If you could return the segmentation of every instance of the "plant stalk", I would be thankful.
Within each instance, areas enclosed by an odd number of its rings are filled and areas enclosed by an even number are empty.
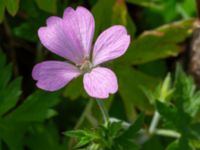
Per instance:
[[[105,125],[107,126],[109,123],[109,116],[104,104],[102,100],[96,99],[96,101],[99,107],[104,120]]]
[[[171,137],[176,138],[180,138],[181,136],[181,134],[175,131],[171,130],[161,129],[157,129],[156,131],[155,129],[155,134],[163,136]]]
[[[160,119],[160,114],[156,111],[155,110],[153,118],[150,125],[149,132],[150,134],[154,134]]]

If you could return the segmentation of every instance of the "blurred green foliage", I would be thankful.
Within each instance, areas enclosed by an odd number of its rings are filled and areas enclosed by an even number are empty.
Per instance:
[[[179,55],[187,55],[188,47],[189,43],[186,39],[190,39],[195,28],[195,0],[100,0],[0,0],[0,47],[2,50],[0,52],[0,150],[62,150],[67,149],[71,150],[74,145],[78,144],[77,148],[96,150],[112,149],[119,150],[131,150],[136,149],[147,150],[151,149],[158,150],[187,150],[200,148],[200,126],[198,114],[200,105],[199,92],[196,92],[196,87],[191,77],[189,77],[178,67],[174,77],[173,69]],[[59,58],[53,54],[49,53],[40,43],[37,36],[37,32],[38,28],[45,25],[46,18],[53,15],[62,16],[63,10],[69,6],[76,8],[79,4],[91,10],[95,18],[95,40],[104,29],[116,24],[120,24],[125,25],[131,37],[131,44],[126,54],[115,61],[105,64],[116,72],[119,83],[119,92],[105,101],[107,107],[112,117],[117,118],[118,122],[112,123],[107,127],[97,125],[101,122],[101,116],[96,104],[91,100],[87,101],[88,97],[83,88],[82,81],[82,77],[72,82],[62,90],[54,93],[49,93],[38,90],[34,91],[34,85],[31,78],[31,70],[34,64],[45,59],[50,59]],[[170,137],[160,136],[156,134],[151,135],[148,130],[151,123],[152,113],[155,111],[159,111],[162,121],[157,127],[169,129],[179,133],[181,136],[175,139]],[[71,137],[77,137],[75,144]],[[171,76],[164,77],[172,70]],[[69,130],[71,132],[65,132],[68,136],[64,136],[63,132]],[[140,112],[145,114],[139,117]],[[129,126],[124,127],[124,123]],[[80,129],[72,131],[72,129]]]

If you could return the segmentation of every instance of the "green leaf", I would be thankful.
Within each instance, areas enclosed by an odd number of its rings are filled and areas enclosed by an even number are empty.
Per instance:
[[[4,18],[5,8],[5,0],[1,0],[0,3],[0,24],[2,22]]]
[[[152,137],[142,145],[142,149],[140,150],[149,150],[150,147],[152,150],[164,150],[164,146],[165,147],[162,142],[158,136],[154,136]]]
[[[6,7],[10,15],[15,16],[19,8],[19,0],[5,0],[6,4]]]
[[[127,29],[129,34],[130,34],[132,38],[133,37],[135,36],[136,28],[136,27],[131,17],[128,13],[127,7],[125,2],[123,1],[116,1],[114,5],[113,6],[112,10],[113,10],[112,14],[111,18],[112,16],[112,25],[119,24],[126,26]]]
[[[126,4],[122,1],[116,1],[114,5],[113,6],[112,22],[112,24],[119,24],[126,25],[127,23],[127,17],[126,19],[127,15],[127,11]]]
[[[73,131],[68,131],[63,134],[65,135],[73,138],[77,138],[78,140],[78,142],[75,147],[78,148],[82,147],[90,143],[91,143],[96,139],[98,139],[98,137],[96,133],[88,130],[71,130]]]
[[[7,85],[11,78],[12,72],[12,65],[10,64],[6,66],[0,68],[1,69],[0,72],[0,90],[3,90]]]
[[[82,138],[80,137],[82,137],[88,134],[87,133],[85,130],[70,130],[72,131],[67,131],[63,134],[70,137]]]
[[[160,4],[155,2],[156,1],[148,0],[125,0],[129,3],[134,4],[146,7],[155,8],[159,9],[161,7]]]
[[[200,91],[196,92],[196,86],[192,78],[192,77],[186,75],[183,71],[180,66],[177,66],[176,75],[175,83],[175,87],[176,89],[174,93],[176,94],[174,96],[177,100],[177,104],[178,106],[182,105],[183,108],[186,113],[192,117],[195,117],[200,107]]]
[[[180,117],[178,115],[177,117],[178,111],[176,108],[172,107],[170,107],[166,104],[159,101],[156,101],[157,110],[159,111],[160,115],[164,118],[170,123],[176,126],[179,126],[176,124],[179,124]]]
[[[99,0],[94,6],[92,9],[92,14],[94,15],[95,21],[95,37],[97,37],[100,33],[101,32],[105,29],[109,27],[111,25],[112,11],[112,10],[115,0]]]
[[[178,11],[184,15],[191,16],[193,16],[196,12],[195,13],[196,7],[196,5],[195,0],[184,0],[180,3],[178,3],[179,7],[180,7],[179,10],[176,11]]]
[[[22,79],[20,78],[18,78],[16,79],[9,84],[10,85],[6,86],[7,87],[3,89],[5,90],[0,90],[0,98],[1,96],[0,105],[0,116],[7,112],[8,111],[16,105],[20,95],[21,95],[21,83]]]
[[[16,105],[17,102],[19,97],[21,94],[21,79],[20,77],[15,79],[15,80],[10,82],[11,77],[12,73],[12,68],[11,64],[7,65],[6,64],[6,58],[2,51],[0,51],[0,98],[1,96],[0,103],[0,116],[2,116],[4,114]]]
[[[59,102],[59,93],[49,93],[41,91],[37,91],[26,99],[23,104],[22,104],[18,107],[11,113],[7,116],[8,118],[13,120],[30,122],[33,121],[42,121],[47,118],[49,117],[49,109],[54,106]]]
[[[87,97],[87,95],[84,90],[83,87],[83,78],[81,77],[79,77],[77,78],[69,83],[69,84],[65,89],[63,93],[64,96],[70,98],[68,99],[74,100],[82,96],[83,97]]]
[[[120,24],[126,26],[129,34],[134,37],[135,35],[136,29],[135,25],[133,21],[128,13],[126,4],[124,1],[120,1],[110,0],[109,1],[105,0],[99,0],[94,6],[92,9],[92,12],[95,18],[95,25],[96,23],[95,30],[95,38],[104,30],[108,28],[112,25]]]
[[[192,133],[194,136],[196,140],[200,140],[200,123],[199,122],[191,125]]]
[[[190,144],[189,146],[187,139],[181,138],[180,140],[176,140],[168,145],[167,149],[165,150],[194,150],[191,146]]]
[[[178,146],[179,148],[178,141],[177,140],[169,144],[166,150],[179,150]]]
[[[155,101],[158,100],[159,100],[159,101],[164,103],[169,101],[170,100],[171,100],[172,95],[174,91],[174,88],[172,86],[172,81],[171,76],[169,73],[165,78],[163,82],[161,83],[163,84],[158,84],[156,88],[153,91],[150,89],[143,88],[143,90],[145,94],[152,104],[155,104]]]
[[[144,114],[140,114],[142,115],[139,115],[135,122],[131,124],[129,128],[123,133],[122,137],[125,138],[130,139],[134,137],[137,132],[141,129],[144,122]]]
[[[15,122],[8,120],[4,119],[0,119],[0,139],[1,139],[6,143],[9,148],[9,150],[23,150],[23,146],[25,130],[27,129],[27,124],[25,123]]]
[[[136,30],[136,26],[132,19],[130,15],[128,13],[127,17],[127,21],[126,28],[127,29],[129,34],[130,34],[132,40],[135,36]]]
[[[47,12],[52,13],[56,13],[57,11],[57,0],[35,0],[39,8]]]
[[[126,108],[126,113],[128,117],[130,120],[134,120],[132,113],[134,106],[135,106],[145,111],[151,111],[151,106],[147,99],[142,90],[142,86],[144,86],[147,88],[154,89],[157,84],[158,84],[159,80],[158,80],[139,71],[131,67],[125,66],[119,66],[115,68],[118,76],[119,82],[119,92],[123,100],[125,108]]]
[[[20,38],[22,38],[31,42],[35,42],[39,40],[38,39],[36,32],[37,34],[38,27],[32,22],[26,22],[24,23],[23,23],[19,26],[14,28],[14,34]]]
[[[180,46],[178,46],[178,43],[182,42],[190,35],[192,30],[194,27],[194,20],[183,20],[185,21],[181,21],[174,23],[168,24],[156,29],[151,31],[147,31],[140,35],[137,39],[132,42],[127,52],[121,59],[123,61],[129,64],[141,64],[155,60],[160,59],[166,58],[172,56],[177,56],[181,51],[182,50]]]
[[[11,78],[12,72],[12,66],[11,64],[7,65],[6,64],[6,57],[4,53],[0,50],[0,90],[3,90],[7,85]]]
[[[4,67],[4,66],[6,63],[6,57],[4,53],[3,53],[1,49],[0,50],[0,67]]]
[[[112,122],[108,129],[110,133],[111,136],[114,137],[118,137],[121,132],[120,132],[122,128],[122,124],[124,124],[120,121],[118,122]]]
[[[37,124],[33,125],[31,130],[28,133],[32,135],[28,137],[25,142],[31,150],[66,150],[67,144],[68,144],[66,139],[63,139],[66,141],[62,142],[61,143],[60,138],[58,129],[56,125],[52,122],[48,122],[44,124]]]

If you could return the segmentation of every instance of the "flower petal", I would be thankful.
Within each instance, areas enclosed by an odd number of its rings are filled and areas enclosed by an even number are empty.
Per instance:
[[[81,43],[81,45],[83,48],[84,53],[84,57],[89,57],[90,55],[90,51],[92,43],[94,33],[95,23],[93,15],[85,8],[83,7],[79,7],[75,10],[69,7],[65,10],[64,15],[65,32],[67,33],[69,41],[73,42],[75,42],[71,44]]]
[[[95,66],[102,63],[116,58],[119,57],[125,53],[130,43],[130,36],[128,35],[126,30],[125,27],[124,27],[120,25],[116,25],[109,28],[102,33],[101,33],[96,42],[94,46],[93,57],[93,65]]]
[[[56,16],[52,16],[48,18],[47,18],[46,22],[47,26],[49,26],[53,25],[57,23],[59,23],[59,21],[62,21],[62,18]]]
[[[41,27],[38,31],[38,35],[41,42],[44,46],[52,52],[73,62],[77,64],[80,64],[82,61],[84,57],[84,53],[82,49],[83,49],[80,45],[80,43],[72,44],[74,43],[73,39],[69,39],[67,34],[65,33],[63,19],[58,17],[56,17],[52,16],[54,17],[49,17],[47,20],[47,27]]]
[[[88,73],[87,72],[84,76],[83,83],[84,81],[84,87],[89,96],[101,99],[104,99],[109,97],[109,94],[113,94],[117,92],[118,88],[118,84],[116,76],[114,73],[114,72],[107,68],[101,67],[97,67],[93,69],[92,70],[92,71]]]
[[[63,87],[70,81],[74,78],[80,75],[80,71],[74,66],[68,63],[59,61],[45,61],[34,66],[32,73],[32,76],[34,80],[37,80],[37,86],[42,89],[44,90],[51,91],[55,91],[60,89]]]

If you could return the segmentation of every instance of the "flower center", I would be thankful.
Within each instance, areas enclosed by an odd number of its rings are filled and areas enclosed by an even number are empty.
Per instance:
[[[91,71],[92,65],[90,61],[88,60],[86,60],[81,64],[80,69],[82,73],[85,73]]]

